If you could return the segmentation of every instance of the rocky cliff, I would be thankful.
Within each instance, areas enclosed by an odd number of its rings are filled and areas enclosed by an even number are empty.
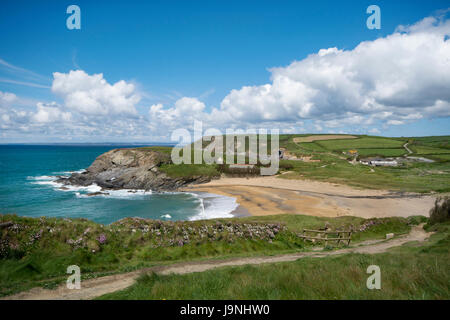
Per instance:
[[[96,184],[104,189],[139,189],[150,190],[159,192],[164,191],[173,191],[188,184],[210,182],[210,178],[205,176],[187,177],[171,177],[160,170],[160,166],[171,162],[169,155],[161,152],[143,148],[137,148],[135,149],[115,149],[100,155],[83,173],[74,173],[68,178],[62,178],[57,181],[67,185],[86,186]]]

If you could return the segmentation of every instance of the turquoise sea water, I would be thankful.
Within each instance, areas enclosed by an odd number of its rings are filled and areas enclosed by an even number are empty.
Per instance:
[[[235,199],[208,194],[178,193],[168,193],[160,194],[140,191],[132,192],[125,190],[114,191],[108,196],[87,197],[86,193],[94,191],[99,187],[61,189],[54,181],[59,175],[68,175],[72,172],[81,170],[87,167],[101,154],[111,149],[128,146],[54,145],[0,145],[0,213],[14,213],[25,216],[82,217],[101,223],[107,224],[125,217],[137,217],[172,220],[188,220],[227,217],[233,216],[229,213],[237,207]]]

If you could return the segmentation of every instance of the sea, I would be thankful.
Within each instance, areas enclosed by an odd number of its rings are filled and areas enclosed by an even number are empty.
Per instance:
[[[238,206],[235,198],[206,193],[182,192],[159,193],[142,190],[122,190],[108,191],[109,195],[87,196],[87,194],[99,191],[100,187],[93,185],[86,187],[72,187],[61,189],[62,185],[54,181],[61,176],[67,176],[74,172],[80,172],[89,166],[99,155],[112,149],[119,148],[136,147],[136,145],[88,145],[0,145],[0,214],[16,214],[21,216],[42,217],[86,218],[102,224],[108,224],[126,217],[138,217],[163,220],[196,220],[233,217],[233,212]]]

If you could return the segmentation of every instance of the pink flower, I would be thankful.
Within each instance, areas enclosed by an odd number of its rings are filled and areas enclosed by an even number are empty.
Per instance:
[[[105,243],[107,239],[105,234],[101,234],[97,239],[98,240],[100,244],[104,244]]]

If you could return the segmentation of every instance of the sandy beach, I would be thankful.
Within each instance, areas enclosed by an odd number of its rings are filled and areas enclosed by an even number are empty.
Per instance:
[[[356,216],[365,218],[394,216],[405,217],[413,215],[424,215],[428,216],[429,210],[433,205],[436,196],[407,193],[402,193],[383,190],[355,189],[349,186],[316,181],[282,179],[271,175],[271,177],[237,178],[222,178],[208,183],[189,187],[184,191],[196,191],[207,192],[236,198],[238,203],[250,214],[257,216],[279,214],[299,214],[330,217],[347,216]]]

